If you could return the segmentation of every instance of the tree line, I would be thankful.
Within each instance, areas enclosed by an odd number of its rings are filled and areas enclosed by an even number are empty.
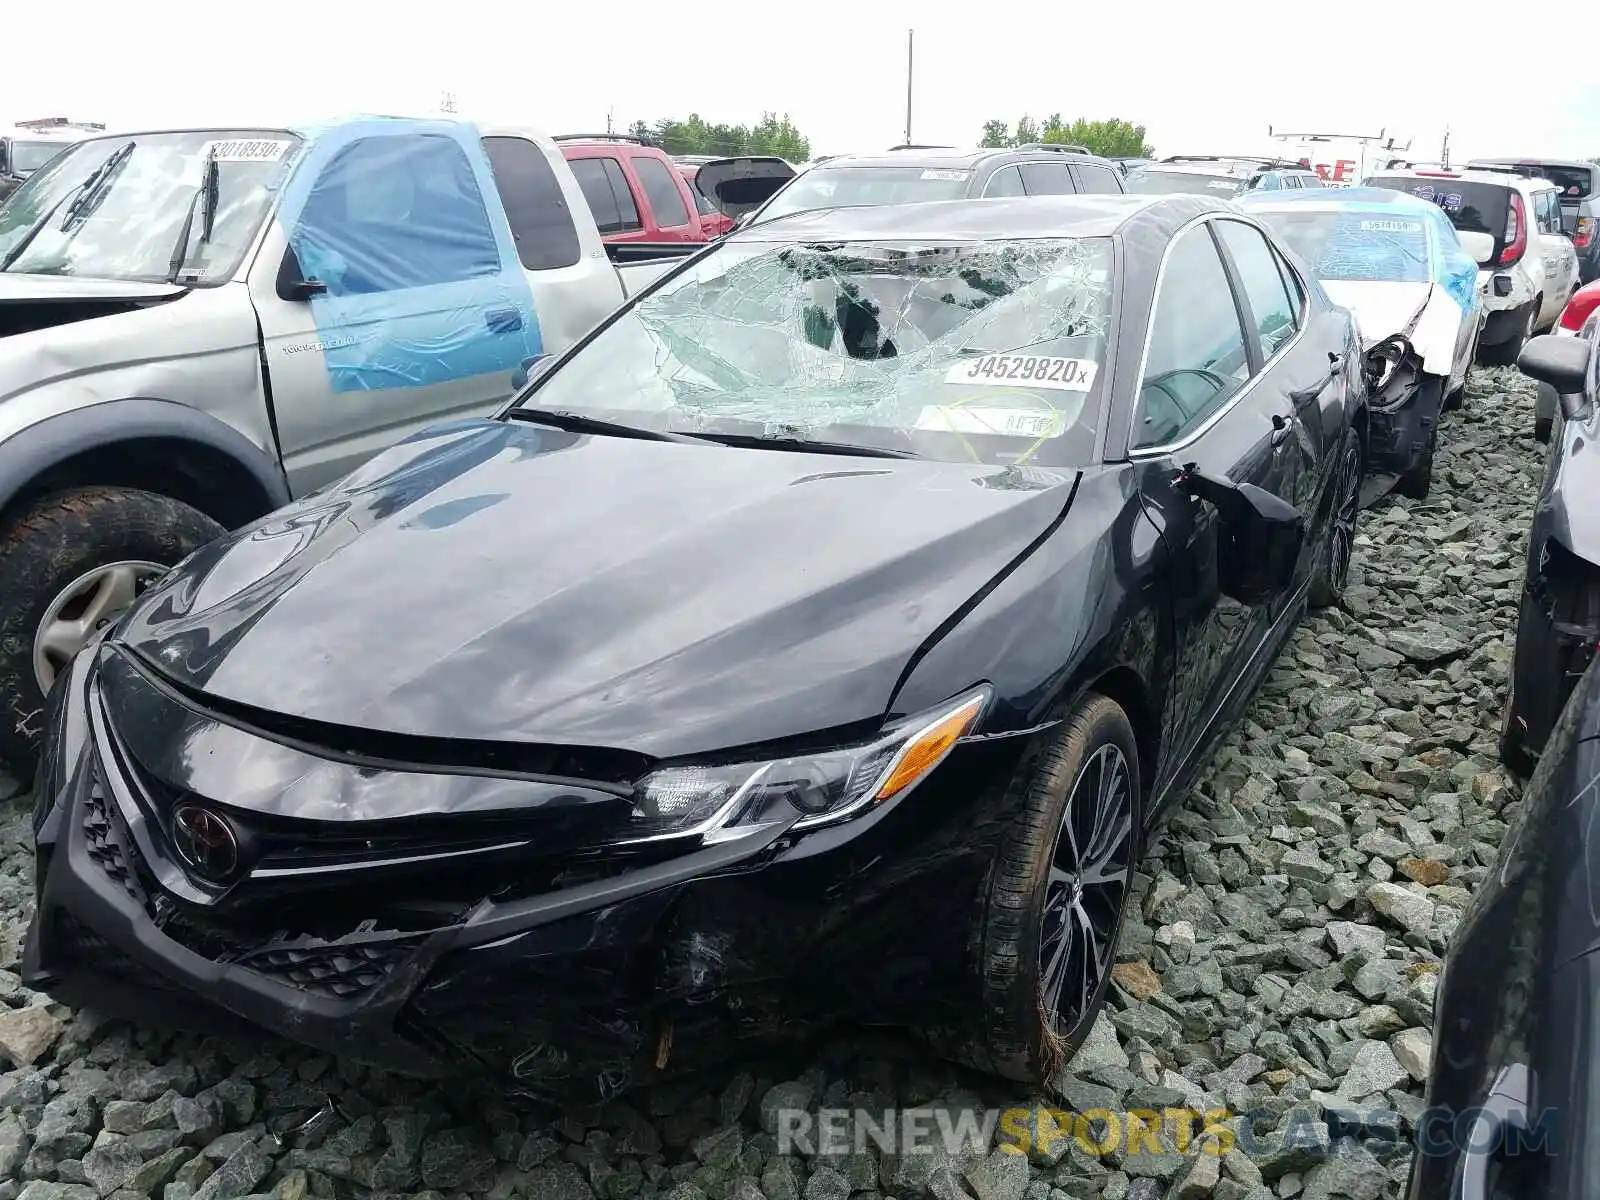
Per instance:
[[[811,155],[811,143],[796,127],[787,114],[781,116],[768,112],[754,125],[710,123],[694,112],[685,119],[663,119],[652,124],[641,120],[634,121],[629,128],[628,135],[661,147],[668,155],[776,156],[793,163],[805,162]]]
[[[1154,149],[1146,140],[1146,127],[1120,119],[1089,120],[1083,117],[1067,124],[1057,112],[1041,123],[1024,114],[1014,125],[998,119],[984,122],[980,144],[985,147],[1006,147],[1037,143],[1082,145],[1093,153],[1107,157],[1153,157]]]

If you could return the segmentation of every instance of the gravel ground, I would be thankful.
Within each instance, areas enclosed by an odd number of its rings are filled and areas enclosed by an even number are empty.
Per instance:
[[[266,1039],[245,1045],[141,1032],[48,1004],[18,984],[19,948],[32,898],[26,797],[1,775],[0,894],[0,1200],[211,1200],[396,1195],[542,1200],[1002,1200],[1329,1197],[1369,1200],[1401,1193],[1430,1052],[1430,1009],[1439,959],[1471,893],[1494,859],[1516,791],[1496,766],[1496,744],[1527,520],[1542,461],[1530,438],[1532,387],[1514,370],[1475,372],[1466,411],[1446,417],[1430,502],[1384,500],[1364,518],[1347,609],[1308,619],[1203,784],[1169,821],[1145,858],[1140,911],[1129,916],[1106,1014],[1047,1098],[964,1074],[899,1041],[864,1035],[818,1047],[797,1061],[740,1062],[718,1077],[547,1120],[476,1093],[402,1080]],[[1073,1136],[1035,1145],[1026,1158],[980,1144],[970,1152],[778,1154],[779,1108],[999,1108],[1043,1105],[1085,1110],[1227,1109],[1236,1115],[1212,1153],[1181,1152],[1175,1123],[1156,1142],[1094,1155]],[[1367,1110],[1362,1141],[1329,1139],[1328,1111]],[[1108,1131],[1083,1126],[1087,1145]]]

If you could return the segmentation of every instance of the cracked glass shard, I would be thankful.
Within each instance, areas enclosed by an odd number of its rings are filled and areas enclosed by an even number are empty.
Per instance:
[[[725,244],[617,319],[583,350],[551,374],[526,403],[531,407],[578,412],[687,432],[809,438],[899,444],[926,456],[1014,464],[1037,458],[1040,467],[1077,463],[1094,439],[1109,335],[1112,255],[1108,238],[1019,240],[848,241],[804,244],[736,241]]]

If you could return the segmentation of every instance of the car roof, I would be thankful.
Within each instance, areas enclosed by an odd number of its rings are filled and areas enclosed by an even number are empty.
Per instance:
[[[1444,171],[1398,168],[1374,172],[1376,176],[1405,178],[1426,181],[1452,180],[1489,185],[1496,185],[1513,188],[1519,184],[1530,185],[1537,188],[1555,188],[1555,184],[1548,180],[1507,172],[1464,169],[1459,171]]]
[[[1437,207],[1413,195],[1385,188],[1351,187],[1286,191],[1256,191],[1237,198],[1235,202],[1248,211],[1270,211],[1278,209],[1299,211],[1424,212]]]
[[[1094,155],[1086,155],[1075,151],[1051,149],[931,147],[870,153],[840,155],[829,158],[815,168],[937,167],[947,169],[974,169],[990,160],[1010,158],[1052,161],[1056,159],[1094,162],[1105,161]]]
[[[1192,195],[1141,195],[1108,193],[1064,196],[964,199],[892,205],[816,209],[758,222],[730,236],[735,241],[804,241],[836,239],[843,241],[900,240],[923,238],[959,240],[1022,240],[1109,236],[1147,215],[1179,223],[1204,213],[1236,211],[1221,202]]]
[[[1469,162],[1469,168],[1472,163],[1480,163],[1498,165],[1533,165],[1569,167],[1596,170],[1596,164],[1591,161],[1539,156],[1518,155],[1516,156],[1474,156]]]

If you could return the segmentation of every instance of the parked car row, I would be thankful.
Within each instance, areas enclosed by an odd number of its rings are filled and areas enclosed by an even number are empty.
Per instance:
[[[89,141],[36,174],[0,217],[0,647],[15,647],[8,751],[35,757],[36,906],[21,965],[27,987],[140,1025],[262,1030],[414,1073],[478,1072],[532,1097],[600,1099],[724,1055],[742,1041],[840,1017],[917,1029],[949,1059],[1038,1087],[1095,1021],[1146,837],[1233,726],[1307,610],[1341,602],[1368,480],[1426,495],[1439,428],[1492,319],[1554,398],[1548,474],[1535,522],[1503,754],[1564,838],[1519,875],[1521,824],[1467,934],[1475,979],[1515,968],[1505,944],[1560,886],[1588,885],[1574,800],[1592,789],[1600,583],[1584,451],[1598,435],[1595,306],[1570,337],[1534,337],[1568,272],[1556,186],[1515,171],[1388,171],[1380,187],[1323,190],[1283,163],[1164,163],[1124,170],[1077,147],[905,148],[781,171],[763,159],[680,162],[628,140],[476,130],[449,122],[361,121],[319,129],[135,134]],[[1433,1093],[1509,1114],[1530,1105],[1529,1064],[1577,1097],[1591,1081],[1455,967],[1446,971]],[[1578,921],[1538,961],[1573,986],[1543,994],[1551,1029],[1589,1012],[1591,930]],[[1418,1200],[1479,1167],[1418,1165]],[[746,207],[729,231],[708,235],[701,201]],[[1133,186],[1155,168],[1224,185]],[[1514,1060],[1508,1030],[1544,1055]]]

